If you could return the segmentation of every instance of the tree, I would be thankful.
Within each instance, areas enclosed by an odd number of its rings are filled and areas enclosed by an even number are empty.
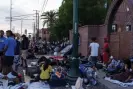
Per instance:
[[[55,22],[57,18],[57,12],[53,10],[45,12],[42,14],[42,19],[44,20],[43,23],[43,27],[47,24],[48,29],[49,28],[54,25]]]
[[[87,25],[98,25],[103,24],[107,13],[107,9],[108,7],[109,6],[105,7],[105,4],[109,5],[109,4],[111,0],[79,0],[79,22],[80,26]],[[62,4],[59,9],[58,14],[58,19],[54,20],[55,21],[54,25],[52,24],[53,27],[51,28],[53,33],[56,35],[57,39],[62,39],[64,37],[68,37],[69,33],[69,29],[70,31],[73,27],[73,0],[63,0]]]

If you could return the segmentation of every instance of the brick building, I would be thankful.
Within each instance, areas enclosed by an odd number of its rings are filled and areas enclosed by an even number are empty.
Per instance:
[[[39,30],[39,37],[43,38],[41,39],[47,39],[45,40],[49,41],[50,34],[47,28],[41,28],[43,29]]]
[[[103,43],[103,41],[104,37],[109,36],[110,38],[110,42],[111,52],[114,57],[119,58],[125,58],[133,56],[133,0],[113,0],[108,11],[106,19],[104,25],[89,25],[81,27],[79,27],[80,41],[79,52],[83,54],[82,55],[86,56],[88,52],[88,46],[90,42],[90,38],[95,36],[96,37],[98,38],[98,42],[100,43],[102,49]],[[70,31],[70,38],[72,41],[72,31]]]

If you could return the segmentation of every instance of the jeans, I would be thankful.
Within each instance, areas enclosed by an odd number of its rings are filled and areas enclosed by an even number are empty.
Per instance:
[[[97,56],[91,56],[91,62],[96,66],[98,60]]]

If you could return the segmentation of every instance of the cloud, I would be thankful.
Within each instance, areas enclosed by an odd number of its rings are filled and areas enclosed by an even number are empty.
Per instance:
[[[13,8],[12,12],[13,16],[25,15],[26,14],[31,14],[36,13],[32,10],[41,10],[42,6],[44,2],[44,0],[12,0],[13,2]],[[5,29],[5,30],[9,29],[9,19],[8,22],[5,18],[10,16],[10,0],[2,0],[2,3],[0,3],[0,29]],[[48,0],[47,6],[45,10],[46,11],[55,9],[59,9],[58,8],[61,4],[62,0]],[[32,32],[33,22],[34,21],[29,21],[25,20],[27,21],[23,21],[23,30],[28,29],[28,32]],[[13,28],[14,26],[16,31],[17,31],[21,29],[21,21],[13,21]],[[29,17],[28,18],[28,19],[32,19],[36,17],[31,16]],[[42,25],[41,23],[40,26]]]

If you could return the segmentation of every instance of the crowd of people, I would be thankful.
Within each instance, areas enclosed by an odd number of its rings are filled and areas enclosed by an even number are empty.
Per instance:
[[[25,67],[27,66],[26,62],[26,58],[27,52],[29,45],[29,41],[27,37],[25,36],[27,35],[23,35],[22,37],[22,41],[20,43],[20,39],[19,36],[17,36],[11,31],[10,30],[6,31],[6,34],[3,33],[5,32],[1,30],[0,33],[0,72],[1,72],[6,75],[7,74],[11,72],[11,71],[15,71],[17,72],[20,59],[22,59],[22,64],[21,64],[22,66],[25,62]],[[15,64],[15,68],[13,70],[13,64]],[[5,34],[6,36],[6,37],[4,36]]]
[[[9,30],[4,33],[4,31],[0,30],[0,72],[6,75],[11,72],[14,71],[14,72],[18,72],[18,67],[21,66],[27,68],[27,60],[26,60],[29,54],[33,56],[35,53],[44,52],[41,54],[45,55],[44,54],[48,55],[51,54],[56,55],[63,49],[68,45],[70,45],[70,42],[66,39],[56,42],[48,42],[43,39],[39,38],[39,39],[37,42],[34,37],[32,40],[29,40],[27,36],[26,38],[26,35],[22,35],[21,38],[18,36],[14,34],[13,33],[13,32]],[[101,48],[97,41],[98,40],[94,37],[91,39],[92,41],[89,46],[89,61],[87,65],[87,69],[86,66],[84,64],[80,66],[81,71],[83,74],[85,76],[91,80],[90,83],[93,79],[93,84],[94,85],[97,83],[94,80],[96,77],[97,65],[99,61],[102,61],[104,66],[104,68],[107,74],[107,77],[111,77],[109,78],[114,79],[124,82],[129,82],[133,77],[133,58],[125,59],[122,60],[114,58],[115,57],[111,56],[110,49],[109,45],[108,38],[105,38],[104,41],[104,45],[102,48],[102,53],[100,52],[100,48]],[[39,59],[38,64],[40,68],[39,74],[40,75],[35,78],[35,81],[42,80],[49,80],[51,75],[50,72],[52,72],[52,65],[51,67],[49,60],[45,57],[43,56]],[[90,77],[89,73],[90,74],[91,72],[93,76]],[[92,65],[90,66],[88,68],[88,65]],[[57,75],[58,77],[58,73],[59,73],[58,71]],[[95,78],[93,78],[91,77],[93,77],[95,76]],[[5,36],[6,34],[6,38]],[[13,66],[14,64],[14,68]]]
[[[33,43],[32,43],[31,42],[32,47],[31,45],[32,49],[34,48],[35,49],[35,53],[41,54],[45,54],[50,55],[55,53],[53,52],[59,52],[68,45],[71,44],[68,42],[70,41],[66,39],[59,41],[53,41],[51,42],[47,41],[44,39],[39,38],[38,42],[35,41],[33,37]],[[34,46],[32,45],[33,44],[34,44]]]

